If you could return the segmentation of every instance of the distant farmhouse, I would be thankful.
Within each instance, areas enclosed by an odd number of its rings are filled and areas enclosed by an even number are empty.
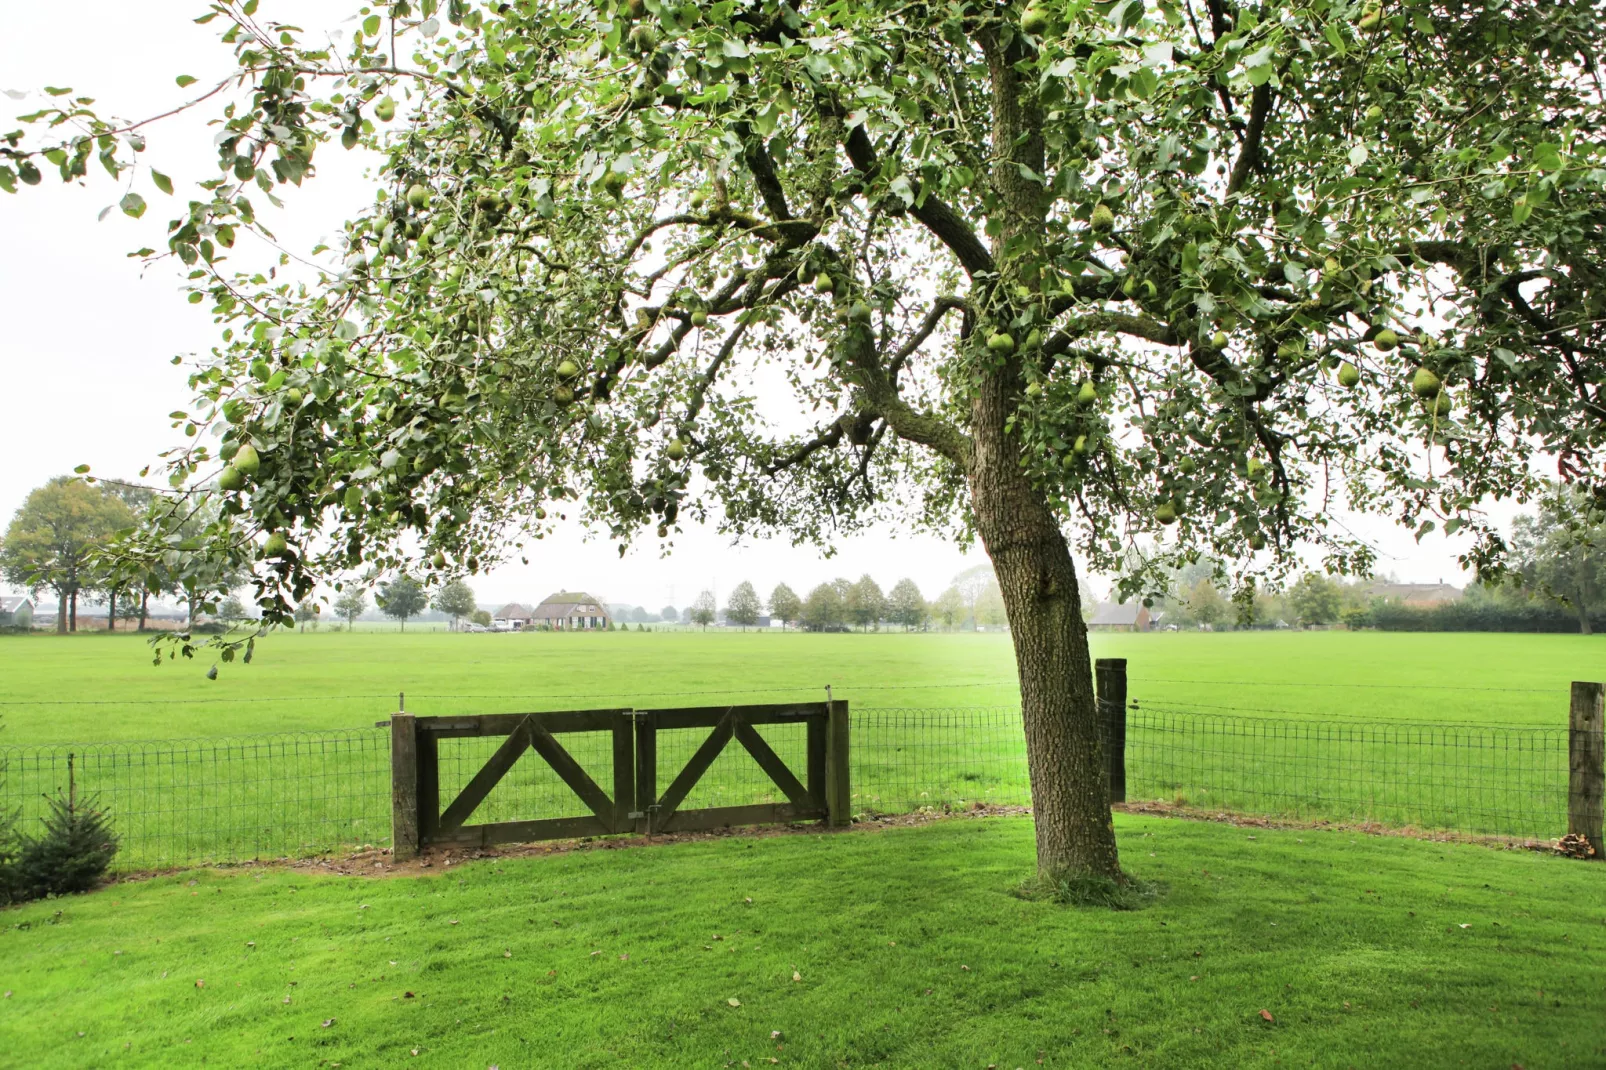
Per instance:
[[[533,623],[537,626],[545,625],[555,630],[605,630],[610,627],[611,618],[607,610],[598,600],[583,592],[559,592],[549,595],[532,613]]]
[[[1154,613],[1138,601],[1125,603],[1100,603],[1087,625],[1090,630],[1121,632],[1149,632],[1164,613]]]
[[[18,596],[0,596],[0,628],[31,629],[34,605],[29,598]]]
[[[1402,603],[1414,607],[1429,607],[1457,601],[1463,597],[1463,590],[1443,582],[1428,584],[1392,583],[1379,581],[1365,588],[1369,596]]]
[[[560,591],[549,596],[532,610],[522,603],[509,603],[496,610],[492,615],[494,631],[521,631],[539,628],[554,630],[608,630],[614,617],[604,605],[590,595],[582,592],[566,592]]]
[[[496,630],[503,630],[520,631],[531,626],[533,618],[531,610],[520,603],[509,603],[494,612],[492,616],[493,626]]]

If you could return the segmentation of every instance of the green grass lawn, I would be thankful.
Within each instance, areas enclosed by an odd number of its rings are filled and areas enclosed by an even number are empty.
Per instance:
[[[1033,833],[1027,818],[957,819],[908,829],[724,840],[453,865],[422,878],[364,879],[272,868],[185,872],[0,912],[0,1061],[17,1066],[155,1065],[368,1066],[419,1066],[840,1067],[1458,1067],[1581,1067],[1606,1065],[1606,866],[1478,847],[1320,831],[1269,830],[1117,815],[1126,868],[1166,889],[1148,909],[1123,913],[1023,901],[1009,893],[1030,866]]]
[[[1009,705],[1019,697],[1009,638],[1003,634],[823,635],[733,633],[481,634],[278,634],[261,643],[253,665],[223,665],[215,683],[203,677],[210,660],[151,665],[145,640],[131,635],[0,636],[0,715],[7,744],[195,737],[363,726],[394,711],[397,692],[406,692],[409,712],[428,714],[823,698],[826,684],[859,708]],[[1568,682],[1606,675],[1606,638],[1535,635],[1259,632],[1211,634],[1095,635],[1094,656],[1128,658],[1132,697],[1142,701],[1316,718],[1565,726]]]

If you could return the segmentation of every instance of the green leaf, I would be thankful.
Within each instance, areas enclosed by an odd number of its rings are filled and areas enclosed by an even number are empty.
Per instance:
[[[1348,158],[1351,165],[1358,168],[1365,164],[1369,158],[1369,151],[1364,143],[1358,143],[1351,148],[1348,154]]]
[[[182,88],[194,84],[197,80],[195,77],[187,75],[179,75],[175,80],[177,85]]]
[[[1156,72],[1148,68],[1141,68],[1133,72],[1128,81],[1128,92],[1137,99],[1150,99],[1159,86],[1159,78]]]
[[[1534,146],[1531,157],[1533,166],[1543,171],[1559,171],[1563,166],[1563,159],[1561,155],[1559,146],[1549,143],[1542,143]]]
[[[52,96],[64,96],[72,93],[72,88],[46,86],[45,91]]]
[[[90,470],[90,465],[86,464],[80,464],[73,469],[75,474],[87,474]]]
[[[124,214],[137,219],[143,215],[146,209],[146,203],[140,195],[130,191],[120,200],[119,205]]]
[[[153,183],[160,190],[166,194],[172,195],[174,191],[171,179],[166,175],[152,168],[151,174]]]
[[[381,23],[381,17],[377,14],[371,14],[363,21],[362,25],[363,33],[367,36],[376,36],[379,31]]]
[[[1328,42],[1335,51],[1342,56],[1348,51],[1341,32],[1335,23],[1329,22],[1324,28],[1324,34]]]

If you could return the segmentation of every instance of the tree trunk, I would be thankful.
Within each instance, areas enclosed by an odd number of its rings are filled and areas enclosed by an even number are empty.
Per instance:
[[[1086,629],[1080,613],[1080,589],[1069,549],[1047,498],[1022,469],[1018,439],[1008,435],[1006,421],[1025,386],[1020,362],[980,355],[983,372],[970,411],[971,453],[967,475],[976,528],[994,565],[1015,650],[1032,793],[1039,876],[1052,879],[1082,877],[1121,879],[1094,693]],[[1050,204],[1042,185],[1026,176],[1045,172],[1044,120],[1034,79],[1015,68],[1027,51],[1020,38],[990,29],[978,36],[990,69],[992,142],[1001,157],[992,163],[990,182],[1000,201],[993,250],[1000,270],[991,292],[1000,299],[989,311],[990,328],[1009,330],[1011,292],[1042,290],[1042,265],[1038,259]],[[980,627],[978,599],[971,609],[975,627]]]
[[[115,631],[115,627],[117,604],[119,590],[115,587],[108,590],[107,613],[107,631]]]
[[[68,631],[67,604],[67,592],[63,589],[58,589],[57,628],[57,634],[65,635]]]
[[[1579,591],[1575,599],[1579,618],[1580,634],[1586,636],[1592,635],[1592,629],[1589,618],[1589,605],[1582,596],[1582,591]]]
[[[1003,416],[1008,383],[997,374],[984,381],[973,415],[974,451],[969,480],[977,530],[992,561],[1003,598],[1015,650],[1032,795],[1039,874],[1052,879],[1069,876],[1121,877],[1109,802],[1108,775],[1103,758],[1085,623],[1082,619],[1076,570],[1057,519],[1044,496],[1021,471],[1015,442],[1005,433]]]
[[[142,589],[141,593],[139,606],[138,629],[141,633],[145,630],[147,625],[149,591]]]
[[[74,633],[76,632],[76,606],[78,595],[78,590],[75,586],[70,592],[69,597],[69,611],[68,630]]]

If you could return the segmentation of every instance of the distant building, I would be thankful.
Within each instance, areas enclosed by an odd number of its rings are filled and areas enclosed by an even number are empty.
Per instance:
[[[1458,601],[1463,597],[1463,589],[1442,582],[1426,584],[1391,583],[1379,581],[1372,584],[1365,589],[1369,596],[1402,603],[1408,606],[1427,607]]]
[[[1139,602],[1134,601],[1126,603],[1100,603],[1087,625],[1090,630],[1126,632],[1145,632],[1150,630],[1161,615],[1153,613]]]
[[[597,600],[588,594],[581,592],[565,592],[561,591],[548,596],[532,613],[532,623],[538,626],[544,625],[555,630],[604,630],[609,629],[612,619],[606,608]]]
[[[524,605],[517,603],[509,603],[492,613],[493,629],[504,631],[520,631],[531,626],[533,618],[532,611]]]
[[[29,598],[18,596],[0,596],[0,628],[31,629],[34,605]]]

